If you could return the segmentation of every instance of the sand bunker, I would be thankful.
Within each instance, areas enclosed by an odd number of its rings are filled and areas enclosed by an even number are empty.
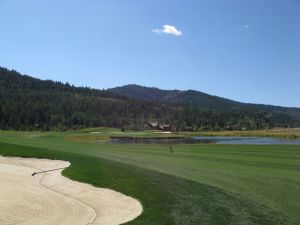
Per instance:
[[[61,175],[61,170],[56,170],[31,176],[35,172],[67,167],[71,164],[64,161],[40,159],[30,159],[7,157],[0,157],[0,225],[14,224],[27,225],[39,224],[46,225],[82,225],[89,224],[114,225],[123,223],[132,220],[142,213],[142,207],[140,202],[135,199],[112,190],[101,188],[96,188],[90,185],[70,180]]]

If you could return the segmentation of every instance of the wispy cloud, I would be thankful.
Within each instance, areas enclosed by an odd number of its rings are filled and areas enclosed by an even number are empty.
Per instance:
[[[245,29],[249,29],[250,28],[250,24],[245,24],[244,27]]]
[[[160,29],[153,29],[152,32],[159,34],[163,31]]]
[[[163,25],[163,26],[162,30],[161,28],[153,29],[152,32],[159,34],[163,33],[172,35],[177,36],[181,36],[183,35],[182,31],[178,29],[174,26],[170,25]]]

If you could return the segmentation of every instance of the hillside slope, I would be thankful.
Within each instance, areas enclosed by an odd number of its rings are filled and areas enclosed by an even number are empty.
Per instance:
[[[132,99],[165,103],[170,103],[178,105],[189,106],[195,106],[207,109],[216,110],[255,110],[257,111],[262,110],[267,111],[271,113],[282,113],[290,115],[300,120],[300,108],[285,107],[261,104],[257,104],[243,103],[220,97],[207,94],[199,91],[191,90],[184,91],[176,90],[163,90],[156,88],[151,87],[147,87],[131,84],[133,85],[127,85],[110,89],[110,91],[119,95],[128,97]]]
[[[123,126],[136,129],[144,126],[144,121],[159,118],[163,120],[172,120],[173,115],[180,113],[180,107],[169,108],[163,104],[149,104],[141,101],[131,100],[108,91],[104,91],[88,88],[76,87],[58,82],[47,80],[41,80],[12,71],[0,67],[0,129],[41,129],[46,130],[55,128],[61,130],[73,128],[102,126],[119,127]]]
[[[183,105],[190,105],[197,106],[205,108],[213,109],[217,109],[221,107],[230,108],[241,105],[241,103],[237,102],[227,99],[215,96],[210,95],[202,92],[191,90],[186,91],[174,90],[162,90],[157,88],[141,86],[133,84],[131,85],[127,85],[110,89],[109,90],[114,93],[134,99],[140,100],[160,102],[176,104]]]
[[[38,129],[43,130],[56,129],[61,130],[103,126],[131,129],[144,129],[146,121],[156,121],[162,123],[169,123],[173,129],[181,130],[191,126],[195,130],[202,130],[245,129],[259,129],[277,127],[294,127],[300,125],[299,113],[299,109],[258,105],[248,105],[194,91],[168,91],[131,85],[126,88],[112,89],[103,91],[84,87],[78,87],[49,80],[41,80],[0,67],[0,129],[8,129],[25,130]]]

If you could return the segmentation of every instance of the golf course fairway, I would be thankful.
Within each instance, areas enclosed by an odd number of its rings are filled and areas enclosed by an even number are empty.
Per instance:
[[[63,171],[63,175],[74,180],[91,184],[97,187],[108,188],[138,199],[144,208],[142,214],[134,220],[126,224],[162,225],[203,224],[264,224],[268,225],[285,224],[300,224],[300,145],[222,145],[214,144],[174,145],[172,154],[168,145],[122,144],[108,144],[100,142],[85,142],[68,140],[67,135],[79,134],[75,132],[24,132],[0,131],[0,155],[7,156],[42,158],[62,160],[71,162],[71,166]]]

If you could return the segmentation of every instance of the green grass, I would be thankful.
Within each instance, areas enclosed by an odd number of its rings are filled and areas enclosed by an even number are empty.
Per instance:
[[[190,132],[179,132],[165,133],[157,131],[152,130],[134,131],[127,130],[123,132],[119,129],[113,128],[100,127],[96,128],[90,128],[84,129],[69,133],[65,138],[66,140],[80,142],[104,142],[108,140],[113,137],[143,138],[190,138],[194,136],[242,136],[263,137],[284,138],[291,139],[300,138],[300,129],[292,128],[280,128],[264,130],[242,131],[212,131]]]
[[[235,131],[211,131],[191,132],[179,132],[175,134],[178,134],[186,136],[184,137],[197,136],[247,136],[264,137],[283,138],[292,139],[296,138],[300,138],[300,129],[298,128],[274,128],[276,129],[259,130],[255,130]]]
[[[112,138],[120,138],[124,137],[129,138],[144,138],[142,139],[149,138],[183,138],[183,136],[179,134],[168,133],[164,133],[160,131],[152,130],[136,131],[128,130],[122,131],[119,129],[113,128],[100,127],[96,128],[89,128],[80,130],[73,132],[69,132],[69,134],[65,136],[65,139],[69,141],[82,142],[104,142]]]
[[[144,210],[141,216],[129,224],[270,224],[300,224],[300,146],[290,145],[265,146],[237,145],[179,145],[174,147],[174,154],[170,153],[167,145],[140,145],[102,144],[74,142],[66,141],[65,136],[77,134],[71,132],[61,133],[51,132],[47,133],[11,132],[0,132],[0,154],[33,157],[54,158],[67,160],[72,163],[71,167],[64,171],[64,175],[76,180],[90,183],[96,186],[107,187],[137,198],[142,202]]]
[[[120,129],[112,128],[101,127],[97,128],[90,128],[79,130],[78,133],[86,133],[95,134],[95,132],[102,136],[109,137],[124,137],[143,138],[160,138],[177,137],[181,137],[183,136],[179,134],[169,133],[164,133],[163,131],[157,130],[145,130],[141,131],[125,130],[123,133]]]

